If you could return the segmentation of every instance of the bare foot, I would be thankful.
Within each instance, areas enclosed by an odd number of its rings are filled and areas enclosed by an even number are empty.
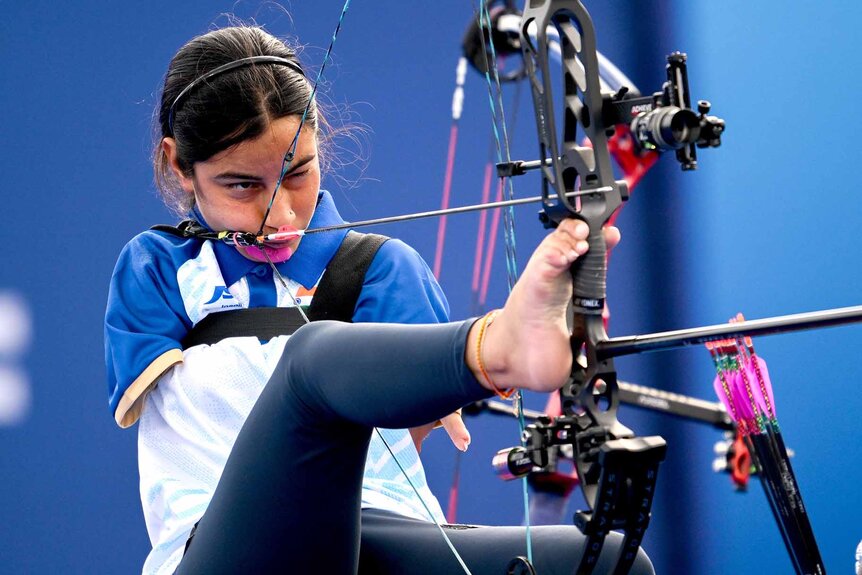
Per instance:
[[[500,389],[516,387],[540,391],[552,391],[561,387],[571,374],[572,358],[565,312],[572,297],[572,282],[569,269],[573,262],[587,251],[588,226],[582,221],[570,219],[560,224],[536,249],[501,312],[486,330],[482,347],[482,360],[487,373],[495,386]],[[484,386],[491,388],[479,371],[475,355],[478,349],[478,321],[468,338],[468,363]],[[619,243],[619,233],[616,228],[606,228],[605,238],[609,248]]]

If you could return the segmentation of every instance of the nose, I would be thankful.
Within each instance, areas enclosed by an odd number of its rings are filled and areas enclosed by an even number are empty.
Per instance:
[[[292,225],[296,219],[296,215],[293,208],[289,192],[282,186],[275,192],[275,196],[267,196],[265,203],[265,209],[269,206],[269,212],[264,223],[264,227],[266,231],[276,231],[282,227]],[[272,200],[271,208],[269,205]]]

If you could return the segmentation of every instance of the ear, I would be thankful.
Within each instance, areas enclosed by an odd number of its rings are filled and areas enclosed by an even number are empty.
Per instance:
[[[163,153],[167,159],[169,165],[173,171],[176,178],[185,192],[194,196],[194,183],[193,178],[185,174],[179,165],[177,157],[177,145],[175,139],[170,137],[164,137],[161,143],[161,148]]]

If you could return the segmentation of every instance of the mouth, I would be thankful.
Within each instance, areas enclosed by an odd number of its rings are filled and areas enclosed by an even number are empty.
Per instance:
[[[263,240],[262,245],[254,246],[244,246],[236,245],[236,248],[245,256],[255,261],[264,262],[280,263],[288,260],[294,253],[299,240],[304,234],[303,230],[299,230],[292,226],[282,226],[274,233],[265,235],[259,238]]]
[[[263,242],[266,245],[279,245],[299,238],[305,235],[305,232],[292,226],[282,226],[274,233],[262,236]]]

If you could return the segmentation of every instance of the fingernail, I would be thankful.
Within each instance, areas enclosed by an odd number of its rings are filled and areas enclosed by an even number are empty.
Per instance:
[[[577,242],[575,249],[578,254],[582,255],[588,251],[589,247],[589,245],[587,241],[583,240]]]
[[[586,223],[580,222],[576,227],[575,232],[577,237],[586,238],[589,233],[589,229]]]

